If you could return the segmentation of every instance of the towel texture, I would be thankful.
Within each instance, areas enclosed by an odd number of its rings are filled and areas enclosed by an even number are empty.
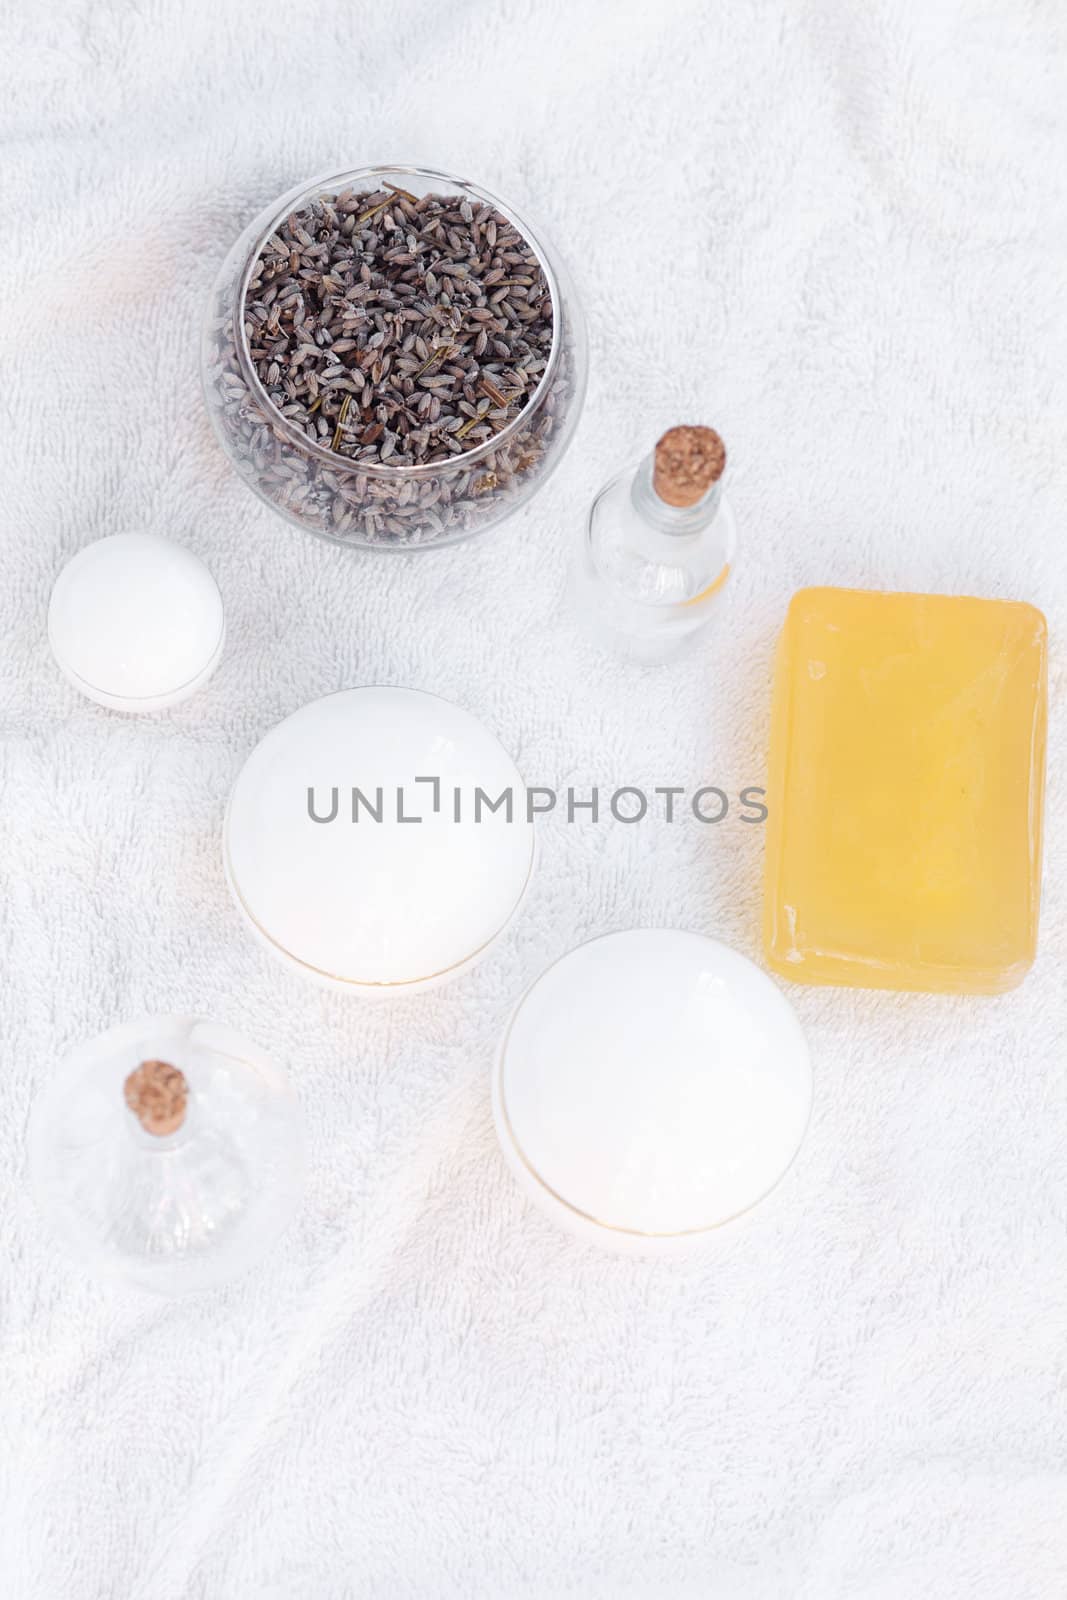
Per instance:
[[[365,0],[10,0],[4,16],[2,394],[0,945],[0,1593],[8,1600],[1052,1600],[1067,1592],[1065,679],[1067,452],[1067,37],[1056,0],[734,0],[410,0],[370,6]],[[230,781],[259,736],[303,702],[347,684],[395,682],[442,692],[486,719],[538,785],[719,785],[731,796],[763,780],[772,642],[794,588],[824,582],[1027,598],[1048,613],[1052,641],[1049,797],[1042,952],[1023,988],[995,1001],[794,989],[816,1068],[816,1111],[802,1155],[776,1196],[694,1262],[649,1264],[603,1256],[559,1235],[521,1200],[495,1147],[487,1091],[492,1052],[514,998],[549,961],[597,931],[670,923],[716,934],[757,960],[762,832],[734,807],[720,824],[543,819],[538,873],[519,921],[481,967],[445,990],[372,1009],[301,983],[254,945],[228,899],[219,834]],[[415,558],[368,557],[313,541],[275,517],[240,485],[209,432],[197,384],[199,319],[216,269],[234,235],[272,196],[317,171],[385,159],[463,171],[542,219],[576,277],[592,331],[589,399],[572,454],[533,506],[481,542]],[[99,1287],[55,1251],[26,1192],[25,1132],[33,1097],[66,1047],[118,1020],[154,1009],[213,1014],[267,1044],[292,1074],[312,1136],[308,1199],[279,1256],[232,1291],[171,1305]],[[579,632],[566,606],[565,563],[601,481],[675,422],[711,423],[726,439],[742,551],[714,633],[675,670],[618,665]],[[46,598],[63,561],[94,537],[139,528],[174,536],[207,559],[224,593],[231,639],[215,679],[187,705],[148,719],[123,718],[79,699],[47,655]]]

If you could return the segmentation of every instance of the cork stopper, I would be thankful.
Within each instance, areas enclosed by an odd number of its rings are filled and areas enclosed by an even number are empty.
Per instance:
[[[146,1132],[160,1137],[175,1133],[184,1123],[188,1099],[188,1086],[184,1074],[171,1064],[158,1060],[150,1060],[141,1063],[125,1080],[124,1094],[127,1107],[138,1119]]]
[[[726,464],[726,449],[721,437],[711,428],[700,426],[678,426],[668,430],[660,439],[655,448],[653,483],[654,490],[659,499],[669,506],[683,508],[694,505],[722,475]]]

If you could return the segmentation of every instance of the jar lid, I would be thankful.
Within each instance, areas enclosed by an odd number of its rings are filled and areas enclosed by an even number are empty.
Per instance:
[[[245,764],[234,785],[226,817],[224,848],[227,875],[238,905],[254,930],[278,956],[320,981],[348,986],[421,985],[453,975],[490,946],[517,908],[531,874],[534,843],[523,778],[500,743],[471,713],[432,694],[404,688],[371,687],[341,691],[303,707],[266,735]]]
[[[211,675],[222,653],[225,627],[222,600],[212,574],[193,552],[156,534],[130,533],[110,536],[81,549],[62,570],[52,592],[48,618],[49,643],[61,672],[87,697],[110,708],[133,712],[154,711],[179,702],[199,688]]]
[[[504,1038],[494,1082],[494,1116],[504,1152],[526,1192],[557,1221],[604,1244],[654,1247],[706,1232],[738,1216],[767,1194],[788,1168],[801,1142],[810,1112],[812,1088],[808,1049],[792,1008],[773,982],[750,961],[709,937],[671,930],[636,930],[598,938],[563,957],[534,982],[517,1007]]]

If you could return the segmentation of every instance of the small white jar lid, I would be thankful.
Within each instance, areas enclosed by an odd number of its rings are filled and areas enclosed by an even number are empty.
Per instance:
[[[225,868],[236,902],[253,929],[275,954],[314,979],[367,992],[426,985],[457,974],[488,947],[507,924],[523,896],[533,865],[534,839],[522,777],[499,741],[469,712],[432,694],[404,688],[372,687],[341,691],[303,707],[267,734],[246,762],[233,787],[225,824]],[[505,791],[511,794],[511,820],[503,804],[495,812],[475,799],[478,788],[494,803]]]
[[[812,1082],[807,1046],[793,1010],[775,984],[754,964],[714,939],[672,930],[638,930],[600,937],[564,956],[535,981],[520,1002],[507,1028],[494,1075],[494,1117],[504,1153],[525,1192],[554,1219],[580,1235],[616,1249],[673,1249],[739,1216],[767,1194],[790,1167],[811,1114]]]
[[[53,589],[48,616],[49,641],[58,666],[71,683],[93,701],[128,713],[154,711],[179,703],[203,685],[214,671],[223,650],[225,627],[223,605],[216,582],[205,565],[190,550],[155,534],[132,533],[109,536],[82,549],[62,570]]]

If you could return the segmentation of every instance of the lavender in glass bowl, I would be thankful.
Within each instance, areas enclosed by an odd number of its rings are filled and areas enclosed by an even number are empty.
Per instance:
[[[251,224],[229,253],[215,287],[202,345],[204,391],[215,428],[236,469],[260,497],[291,521],[325,538],[354,546],[406,550],[453,543],[497,524],[528,500],[561,459],[577,424],[587,372],[584,327],[561,265],[517,213],[475,186],[444,174],[411,168],[366,168],[325,178],[288,193]]]

